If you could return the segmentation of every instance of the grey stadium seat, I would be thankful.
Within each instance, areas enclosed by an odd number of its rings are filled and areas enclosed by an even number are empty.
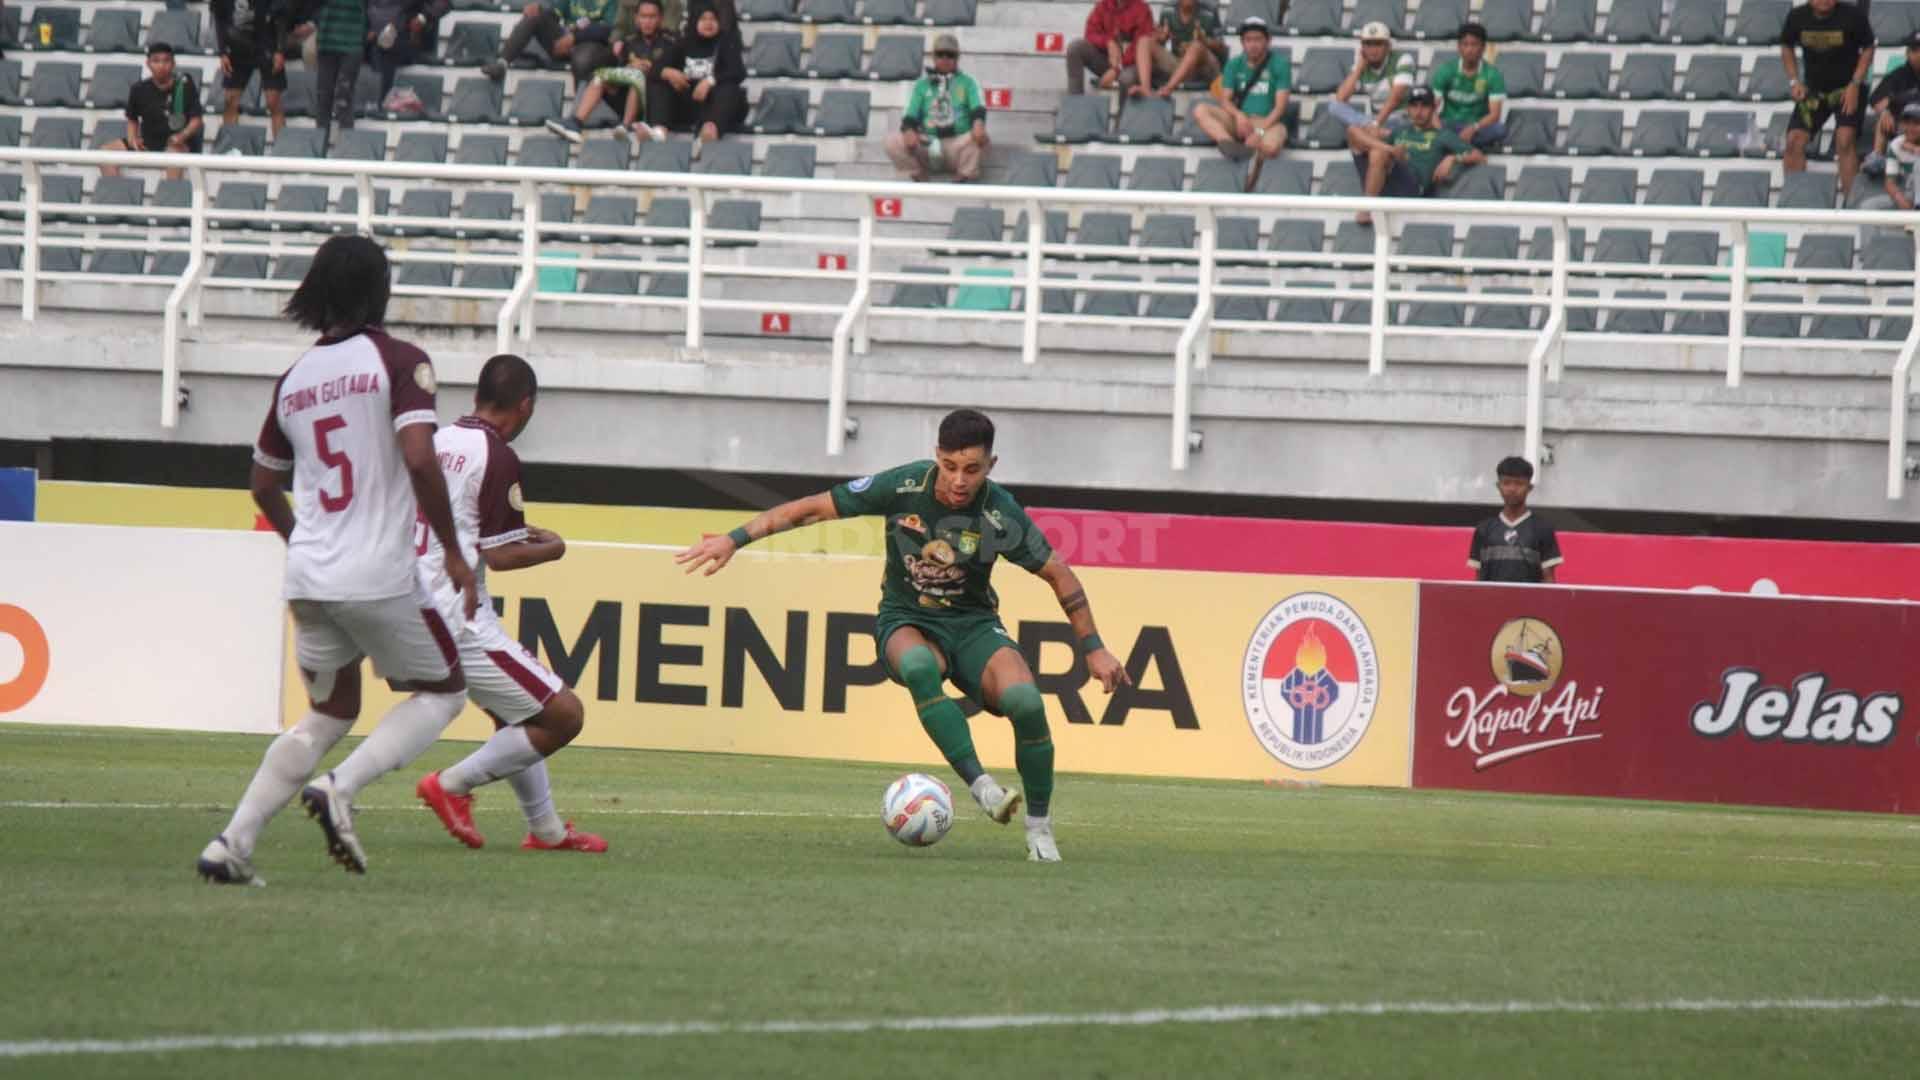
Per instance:
[[[1199,162],[1192,190],[1199,193],[1239,193],[1245,190],[1245,167],[1216,155],[1204,158]],[[1282,158],[1268,164],[1277,165],[1281,161],[1290,159]],[[1261,175],[1264,182],[1265,174],[1264,168]]]
[[[1722,43],[1726,36],[1726,0],[1687,0],[1673,4],[1665,39],[1670,43],[1695,45]]]
[[[1402,304],[1399,322],[1406,326],[1437,328],[1455,328],[1464,326],[1467,290],[1462,287],[1430,284],[1417,286],[1415,292],[1443,294],[1449,299],[1431,299]]]
[[[1074,155],[1064,186],[1071,189],[1118,190],[1122,168],[1122,159],[1113,155],[1084,153]]]
[[[1132,219],[1130,214],[1122,212],[1090,211],[1083,213],[1074,241],[1077,250],[1074,255],[1081,258],[1117,258],[1121,253],[1116,250],[1097,251],[1089,249],[1119,249],[1131,246],[1132,230]]]
[[[1300,159],[1283,157],[1265,163],[1254,190],[1254,194],[1273,195],[1311,195],[1313,177],[1312,162]],[[1334,162],[1331,167],[1338,168],[1344,166],[1344,162]]]
[[[1525,331],[1532,329],[1533,308],[1526,304],[1489,302],[1489,298],[1495,296],[1528,296],[1533,291],[1520,287],[1492,287],[1481,291],[1476,298],[1473,315],[1469,325],[1476,329]]]
[[[1686,70],[1681,84],[1680,97],[1685,100],[1731,100],[1739,97],[1741,59],[1737,56],[1724,56],[1701,54],[1693,57]]]
[[[1832,209],[1835,201],[1835,173],[1823,171],[1808,170],[1801,172],[1784,174],[1777,206],[1784,209]]]
[[[444,131],[412,130],[402,134],[393,156],[394,162],[441,164],[447,162],[448,138]]]
[[[1542,264],[1540,269],[1544,270],[1551,263],[1553,246],[1550,226],[1541,225],[1535,228],[1529,241],[1525,257],[1527,261]],[[1576,263],[1585,261],[1586,251],[1585,228],[1576,227],[1567,229],[1569,262]],[[1598,295],[1590,292],[1585,295]]]
[[[1676,310],[1671,332],[1680,335],[1726,337],[1730,321],[1726,312]],[[1730,298],[1729,294],[1703,291],[1686,291],[1681,294],[1682,302],[1727,302]]]
[[[1004,181],[1007,186],[1050,187],[1056,186],[1058,163],[1053,153],[1029,152],[1015,152]]]
[[[1540,51],[1515,51],[1502,53],[1498,66],[1506,82],[1509,99],[1547,96],[1547,80],[1546,55]]]
[[[863,37],[856,33],[823,33],[818,35],[802,69],[809,78],[850,78],[863,77],[862,67]]]
[[[1215,322],[1224,321],[1263,322],[1267,319],[1269,299],[1258,296],[1216,295],[1214,307]],[[1258,279],[1228,278],[1221,281],[1224,286],[1264,288],[1267,283]]]
[[[1050,133],[1036,133],[1036,140],[1043,143],[1076,144],[1099,140],[1105,136],[1108,128],[1108,100],[1105,94],[1089,94],[1069,95],[1063,98],[1055,115],[1054,127]]]
[[[707,225],[709,229],[718,232],[760,232],[763,214],[762,204],[757,199],[717,199],[710,208]],[[728,238],[709,241],[714,248],[752,246],[758,241],[741,238]]]
[[[1702,157],[1728,157],[1737,156],[1749,130],[1751,115],[1743,111],[1710,111],[1704,114],[1701,124],[1694,137],[1693,152]]]
[[[483,222],[506,222],[512,220],[515,196],[508,191],[469,190],[463,200],[451,232],[456,239],[510,237],[513,233],[473,227],[470,223]]]
[[[871,95],[865,90],[827,90],[823,94],[812,124],[812,133],[817,136],[862,136],[867,135],[871,105]]]
[[[866,0],[861,13],[861,22],[870,25],[907,25],[916,21],[916,0]]]
[[[894,285],[892,294],[885,306],[897,308],[926,309],[944,308],[948,306],[949,283],[943,281],[901,282]],[[923,266],[906,266],[901,268],[901,274],[920,275],[935,278],[944,278],[947,272],[942,268]]]
[[[1791,5],[1789,0],[1742,0],[1735,18],[1731,44],[1776,46]]]
[[[341,191],[336,212],[347,215],[355,215],[358,211],[358,190],[350,184]],[[375,187],[373,191],[373,206],[370,213],[374,216],[382,216],[390,213],[392,192],[388,188]],[[352,232],[358,227],[353,224],[335,224],[331,230],[337,234]]]
[[[1807,330],[1807,337],[1816,339],[1867,340],[1870,316],[1859,313],[1816,313],[1811,317]],[[1818,302],[1822,306],[1845,305],[1870,306],[1873,302],[1871,297],[1863,295],[1831,295],[1820,298]]]
[[[1196,222],[1191,214],[1150,214],[1144,219],[1137,241],[1139,248],[1164,249],[1189,253],[1197,251]],[[1156,254],[1145,257],[1155,261],[1184,261],[1173,255]]]
[[[1345,161],[1336,161],[1331,163],[1321,182],[1319,194],[1338,197],[1353,196],[1360,196],[1364,194],[1361,173]]]
[[[1879,329],[1875,335],[1875,340],[1886,341],[1903,341],[1912,331],[1912,315],[1883,315]],[[1914,298],[1910,295],[1892,297],[1890,305],[1899,310],[1911,312]]]
[[[1867,242],[1861,254],[1860,260],[1862,269],[1879,273],[1911,274],[1915,269],[1915,257],[1912,239],[1908,234],[1880,232]]]
[[[510,291],[516,284],[518,277],[517,268],[493,265],[467,265],[462,271],[458,287],[465,289],[504,292]]]
[[[480,135],[468,132],[464,134],[454,153],[453,164],[492,166],[504,166],[508,159],[508,138],[502,135]]]
[[[1342,221],[1336,228],[1332,243],[1332,253],[1339,255],[1362,255],[1371,256],[1374,250],[1375,238],[1375,229],[1370,225],[1361,225],[1353,221]]]
[[[339,132],[329,152],[329,156],[334,159],[364,161],[382,161],[385,157],[385,136],[383,132],[364,128],[357,128]]]
[[[472,76],[459,79],[455,85],[453,95],[446,112],[446,119],[453,123],[487,124],[504,122],[502,86],[483,76]]]
[[[1333,322],[1334,300],[1330,297],[1325,298],[1310,296],[1282,296],[1279,300],[1273,318],[1275,322],[1321,324]],[[1331,283],[1315,281],[1286,282],[1288,289],[1311,290],[1330,290],[1334,287]]]
[[[187,210],[191,205],[193,191],[192,182],[183,178],[175,180],[161,180],[156,186],[148,204],[150,209]],[[186,217],[150,215],[145,223],[151,226],[186,225]]]
[[[1318,149],[1337,149],[1346,147],[1346,125],[1333,115],[1330,109],[1322,107],[1317,109],[1302,141],[1305,146]]]
[[[1216,251],[1220,253],[1243,252],[1258,252],[1260,239],[1260,223],[1257,218],[1230,216],[1216,218]]]
[[[796,10],[796,18],[803,23],[853,23],[857,21],[854,0],[799,0]]]
[[[1649,178],[1643,200],[1644,205],[1700,206],[1704,195],[1704,176],[1701,170],[1682,168],[1655,169]]]
[[[143,180],[132,177],[103,177],[96,181],[94,189],[88,200],[89,206],[97,208],[138,208],[144,203],[145,189]],[[139,221],[144,215],[122,215],[114,213],[89,213],[85,219],[89,224],[114,225]]]
[[[1612,0],[1602,39],[1613,44],[1639,44],[1660,41],[1663,0]]]
[[[1488,40],[1492,42],[1501,42],[1533,39],[1532,27],[1533,0],[1483,0],[1480,15],[1480,21],[1486,29]]]
[[[1636,53],[1626,56],[1621,68],[1617,88],[1619,98],[1635,100],[1657,100],[1670,98],[1673,94],[1676,70],[1674,55],[1663,53]]]
[[[1790,98],[1791,84],[1787,77],[1784,69],[1780,64],[1762,61],[1756,65],[1742,94],[1748,100],[1762,102],[1784,102]]]
[[[409,75],[401,74],[395,80],[396,89],[403,86],[413,91],[423,107],[417,115],[389,111],[382,114],[390,121],[416,121],[437,122],[443,119],[443,85],[437,73],[428,72]],[[288,91],[292,90],[291,80]]]
[[[104,8],[94,11],[89,20],[86,51],[94,53],[138,53],[144,51],[139,41],[140,12],[136,10]]]
[[[1143,156],[1136,159],[1127,183],[1127,190],[1161,192],[1181,191],[1184,187],[1185,175],[1185,162],[1183,158],[1168,156]]]
[[[507,117],[507,122],[524,127],[539,127],[549,120],[557,120],[563,115],[565,104],[565,85],[559,79],[521,79],[513,94],[512,105]]]
[[[439,61],[446,66],[473,67],[491,61],[499,55],[501,42],[501,24],[490,22],[461,22],[452,25]]]
[[[1081,314],[1126,318],[1139,317],[1141,293],[1131,290],[1102,290],[1086,290]],[[1136,283],[1140,280],[1137,276],[1113,274],[1094,274],[1092,280],[1098,282]]]
[[[637,161],[633,167],[636,171],[653,172],[686,173],[691,171],[691,142],[670,142],[650,141],[642,145]]]
[[[1154,144],[1167,141],[1172,133],[1174,121],[1174,107],[1171,100],[1163,98],[1138,97],[1129,99],[1123,107],[1115,131],[1102,140],[1124,144]]]
[[[289,214],[317,215],[326,213],[329,198],[328,190],[324,185],[314,184],[284,183],[274,201],[276,213]],[[317,221],[300,222],[275,222],[270,227],[273,232],[320,232],[326,228],[324,223]]]
[[[924,41],[916,36],[890,35],[878,39],[868,61],[866,77],[873,80],[888,81],[904,81],[917,79],[922,71],[924,56]]]
[[[1562,166],[1528,165],[1522,167],[1517,179],[1514,197],[1515,201],[1530,202],[1567,203],[1572,199],[1572,169]]]
[[[538,207],[539,219],[542,224],[566,224],[572,222],[574,211],[574,197],[570,194],[562,192],[548,192],[540,195]]]
[[[1518,226],[1475,224],[1468,227],[1462,247],[1462,257],[1476,262],[1519,259],[1520,232]]]
[[[33,129],[28,144],[30,148],[66,150],[82,148],[83,122],[80,118],[40,115],[35,117]]]
[[[147,33],[146,40],[148,44],[163,42],[172,46],[178,54],[200,54],[205,51],[201,44],[202,22],[198,11],[181,10],[171,8],[156,13]]]
[[[1826,234],[1810,233],[1802,236],[1792,262],[1794,270],[1852,270],[1854,261],[1854,237],[1850,234]]]
[[[641,271],[608,267],[597,267],[587,271],[580,292],[595,295],[638,296],[640,288]]]
[[[283,158],[318,158],[322,156],[321,140],[324,133],[316,128],[290,127],[283,128],[274,140],[267,156]]]
[[[23,129],[22,118],[17,115],[0,115],[0,147],[12,147],[20,144]]]
[[[1718,265],[1720,249],[1720,237],[1717,232],[1708,230],[1673,230],[1668,232],[1663,243],[1659,264],[1663,267],[1711,267]]]
[[[799,133],[807,130],[808,95],[804,89],[788,87],[768,87],[760,92],[747,126],[756,134],[782,135]]]
[[[1650,230],[1639,228],[1602,228],[1596,238],[1591,261],[1595,263],[1639,265],[1646,265],[1651,262],[1652,242]]]
[[[453,191],[446,187],[415,187],[404,193],[395,212],[397,216],[432,220],[444,223],[453,216]],[[450,235],[451,230],[436,226],[410,224],[378,227],[376,231],[385,234],[404,237],[415,237],[445,234]]]
[[[452,263],[408,260],[402,262],[396,284],[400,286],[446,288],[453,287],[455,268]],[[438,251],[429,252],[425,249],[415,249],[427,253],[442,253]]]
[[[1000,207],[957,207],[945,238],[950,241],[999,242],[1005,238],[1005,213]],[[955,249],[936,249],[942,254],[959,254]],[[991,253],[985,257],[1000,257],[999,253]]]
[[[738,17],[741,21],[750,22],[760,21],[777,22],[787,22],[794,21],[794,0],[741,0],[737,7]]]
[[[1270,231],[1268,249],[1273,252],[1288,253],[1319,254],[1323,251],[1325,239],[1325,224],[1317,219],[1281,219],[1274,222]]]
[[[1456,37],[1459,27],[1468,20],[1468,0],[1422,0],[1414,15],[1411,33],[1416,40],[1440,40],[1451,41]]]
[[[1571,117],[1563,141],[1563,151],[1569,155],[1598,156],[1618,154],[1622,150],[1623,116],[1619,111],[1612,109],[1576,109]]]
[[[258,223],[258,217],[268,204],[267,187],[264,183],[247,181],[225,180],[216,191],[210,207],[214,211],[232,212],[241,216],[209,222],[211,228],[226,230],[263,227]]]
[[[1341,0],[1294,0],[1289,6],[1279,28],[1280,32],[1299,37],[1334,37],[1343,35],[1344,12]],[[1245,17],[1236,5],[1235,17]]]
[[[81,66],[77,63],[47,61],[43,60],[35,66],[26,95],[27,103],[35,108],[58,107],[82,107],[85,103],[81,90]]]
[[[1049,245],[1066,244],[1069,233],[1069,215],[1064,210],[1047,210],[1042,220],[1043,244]],[[1010,239],[1023,243],[1027,240],[1029,221],[1027,213],[1023,211],[1015,221],[1010,233]]]
[[[752,143],[742,139],[722,139],[708,145],[704,150],[701,157],[692,167],[692,172],[699,174],[747,176],[752,172]]]
[[[801,61],[802,37],[798,32],[761,31],[755,38],[748,50],[745,60],[748,75],[757,78],[790,77],[799,75],[803,69]]]
[[[1438,187],[1435,192],[1437,197],[1460,199],[1498,200],[1504,199],[1507,175],[1506,166],[1499,164],[1482,163],[1458,169],[1450,180]]]
[[[691,212],[689,200],[681,197],[665,197],[656,195],[651,202],[645,222],[646,228],[650,230],[684,230],[689,228],[691,223]],[[648,235],[639,239],[641,243],[657,246],[680,246],[689,243],[685,235]]]
[[[96,67],[86,94],[86,103],[89,108],[111,110],[124,110],[131,87],[143,78],[140,68],[132,64],[101,64]]]
[[[1509,153],[1524,155],[1557,153],[1559,138],[1559,123],[1557,110],[1549,108],[1513,108],[1506,111],[1507,129],[1506,147]]]
[[[1402,256],[1413,257],[1452,257],[1454,244],[1454,231],[1451,225],[1431,223],[1416,223],[1405,226],[1399,238],[1397,253]]]
[[[1350,298],[1342,302],[1338,323],[1345,325],[1370,325],[1372,304],[1371,298]]]
[[[1192,290],[1197,284],[1197,279],[1188,277],[1174,277],[1161,280],[1158,284],[1184,286],[1188,291],[1179,294],[1163,293],[1149,294],[1145,316],[1150,319],[1183,320],[1190,318],[1197,305],[1197,299]]]
[[[1756,312],[1746,315],[1746,334],[1751,337],[1790,339],[1800,338],[1801,315],[1796,313],[1765,313]],[[1791,294],[1757,294],[1751,297],[1751,303],[1764,304],[1801,304],[1805,298]]]
[[[1765,207],[1769,204],[1771,189],[1771,174],[1762,170],[1722,170],[1717,176],[1709,205],[1717,207],[1733,207],[1752,208]]]
[[[687,296],[688,276],[684,273],[656,272],[651,274],[643,292],[645,296],[683,299]],[[675,258],[664,261],[680,263],[686,260]]]
[[[266,151],[268,129],[262,125],[236,124],[222,126],[212,145],[212,153],[216,155],[238,154],[244,156],[262,156]]]
[[[629,167],[631,155],[629,143],[624,139],[611,138],[590,140],[580,146],[580,155],[575,167],[583,169],[624,171]]]
[[[254,280],[265,280],[268,274],[270,253],[267,248],[255,250],[231,250],[216,256],[211,271],[211,276],[218,278]]]
[[[1870,24],[1873,29],[1876,42],[1883,47],[1901,45],[1920,25],[1920,8],[1909,0],[1882,0],[1880,4],[1872,5],[1868,11]]]
[[[977,20],[977,0],[926,0],[923,20],[926,25],[937,26],[973,26]]]
[[[565,168],[571,166],[573,146],[569,141],[556,136],[545,134],[530,134],[522,139],[515,164],[530,168]]]
[[[591,198],[580,224],[587,227],[578,234],[582,242],[595,243],[633,243],[635,238],[604,231],[611,227],[632,227],[637,221],[637,201],[627,195],[595,194]]]
[[[22,81],[22,66],[19,60],[0,60],[0,105],[14,106],[23,104]]]
[[[60,5],[37,5],[23,23],[23,27],[34,28],[44,24],[50,29],[51,44],[42,45],[37,37],[29,32],[21,43],[22,48],[61,51],[76,51],[80,48],[79,43],[81,21],[78,9]]]
[[[761,172],[763,176],[796,179],[811,178],[815,175],[817,151],[812,144],[777,144],[769,148]]]
[[[1293,89],[1300,93],[1329,94],[1339,87],[1354,62],[1351,48],[1336,48],[1317,47],[1307,49],[1300,65],[1294,69]]]
[[[1641,111],[1635,123],[1628,151],[1634,157],[1684,157],[1688,147],[1688,113],[1683,110],[1649,110]]]
[[[1577,42],[1594,40],[1597,35],[1597,13],[1595,0],[1550,0],[1538,36],[1540,40],[1552,42]]]
[[[1608,308],[1603,330],[1610,333],[1661,334],[1664,330],[1666,312],[1658,309],[1644,308]],[[1623,290],[1614,295],[1614,300],[1648,300],[1667,301],[1667,296],[1662,292],[1647,290]]]

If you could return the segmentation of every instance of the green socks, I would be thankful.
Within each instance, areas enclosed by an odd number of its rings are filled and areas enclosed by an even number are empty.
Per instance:
[[[1047,817],[1050,809],[1050,799],[1054,784],[1054,751],[1042,696],[1032,683],[1023,683],[1009,688],[1002,693],[1000,707],[1013,723],[1016,741],[1016,766],[1022,779],[1029,817]]]
[[[958,703],[945,696],[938,661],[930,649],[924,646],[914,646],[902,655],[898,664],[899,674],[913,696],[917,713],[923,727],[964,783],[969,785],[984,772],[974,748],[967,720]]]

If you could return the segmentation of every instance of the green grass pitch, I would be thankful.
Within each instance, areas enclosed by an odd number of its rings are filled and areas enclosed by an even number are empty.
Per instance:
[[[995,827],[964,800],[953,833],[930,850],[907,850],[883,834],[877,804],[901,766],[574,749],[552,764],[561,813],[611,840],[607,857],[521,852],[522,821],[506,784],[482,790],[477,814],[488,848],[460,848],[411,797],[414,779],[471,749],[451,742],[363,793],[358,821],[372,872],[353,879],[325,859],[318,830],[293,808],[271,823],[255,859],[267,889],[211,888],[192,873],[197,851],[224,822],[266,743],[251,736],[0,728],[0,1077],[40,1077],[1229,1076],[1912,1076],[1920,1066],[1920,821],[1891,817],[1062,775],[1055,809],[1064,865],[1027,864],[1018,826]],[[30,1054],[28,1044],[200,1037],[227,1042],[129,1054],[65,1045]],[[240,1038],[317,1033],[313,1045],[240,1046]],[[1252,1015],[1193,1012],[1208,1007],[1255,1006]],[[551,1025],[613,1025],[590,1030],[510,1031]]]

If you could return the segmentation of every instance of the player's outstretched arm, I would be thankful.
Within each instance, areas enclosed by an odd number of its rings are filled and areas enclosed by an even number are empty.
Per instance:
[[[674,561],[685,566],[687,574],[701,569],[704,575],[711,575],[726,566],[736,551],[751,542],[791,529],[837,519],[839,514],[830,493],[823,492],[778,505],[756,516],[744,525],[725,535],[708,537],[678,554]]]
[[[531,567],[558,560],[565,554],[566,546],[564,540],[556,533],[529,525],[526,539],[480,550],[480,554],[488,569],[497,572],[505,572]]]
[[[1130,677],[1123,666],[1099,638],[1086,594],[1074,571],[1054,555],[1036,573],[1052,587],[1073,629],[1079,649],[1086,658],[1089,673],[1110,693],[1121,683],[1132,685]]]
[[[434,442],[435,424],[422,422],[409,424],[399,429],[396,436],[421,515],[440,542],[445,553],[445,567],[449,579],[464,596],[464,616],[470,621],[478,610],[478,602],[475,575],[461,553],[443,473],[439,466]]]
[[[289,540],[295,525],[295,519],[284,488],[287,472],[266,467],[256,461],[251,467],[250,486],[252,497],[260,512],[284,541]]]

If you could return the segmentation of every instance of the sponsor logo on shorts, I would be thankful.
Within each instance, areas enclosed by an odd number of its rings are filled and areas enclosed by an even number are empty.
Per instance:
[[[1266,750],[1282,763],[1300,770],[1319,770],[1342,760],[1359,745],[1369,726],[1380,696],[1380,662],[1372,636],[1356,611],[1342,599],[1323,592],[1302,592],[1282,600],[1267,613],[1251,635],[1242,665],[1243,706],[1251,729]]]

